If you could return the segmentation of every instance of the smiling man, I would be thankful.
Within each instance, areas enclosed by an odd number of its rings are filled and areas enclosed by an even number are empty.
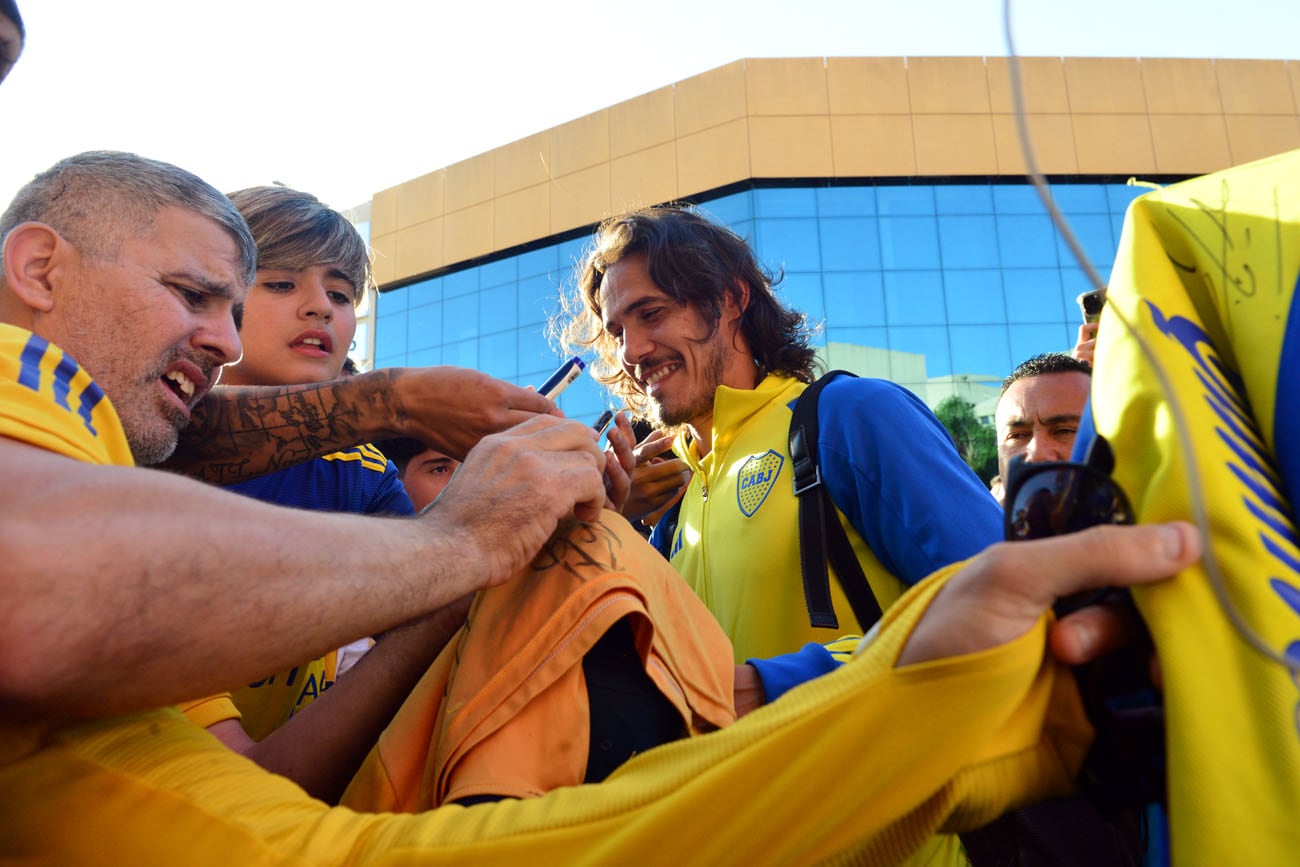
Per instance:
[[[791,404],[815,377],[815,356],[801,315],[782,306],[769,279],[745,241],[726,228],[688,209],[665,207],[636,211],[611,219],[600,228],[568,308],[567,337],[571,345],[598,351],[594,372],[640,416],[679,430],[674,449],[693,469],[669,549],[673,564],[719,619],[735,645],[736,657],[774,656],[838,637],[840,631],[810,627],[803,598],[787,435]],[[878,600],[886,607],[903,589],[938,568],[974,554],[1001,536],[998,511],[974,473],[961,461],[946,430],[912,393],[888,381],[840,376],[825,388],[819,403],[821,469],[843,520],[852,526],[855,550]],[[832,588],[840,623],[853,624],[853,614],[837,583]]]

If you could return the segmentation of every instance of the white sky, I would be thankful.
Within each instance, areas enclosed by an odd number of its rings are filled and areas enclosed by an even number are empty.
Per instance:
[[[340,209],[360,204],[380,189],[741,57],[1006,55],[1000,0],[644,0],[492,2],[488,0],[228,0],[219,4],[172,0],[18,0],[29,33],[25,54],[0,89],[0,202],[5,204],[28,178],[63,157],[92,147],[129,150],[190,168],[223,190],[278,181],[309,191]],[[1020,0],[1013,8],[1014,36],[1021,55],[1283,58],[1299,57],[1300,0],[1084,0]]]

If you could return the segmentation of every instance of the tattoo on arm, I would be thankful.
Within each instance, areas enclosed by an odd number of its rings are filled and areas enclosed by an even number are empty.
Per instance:
[[[176,453],[161,467],[216,484],[224,485],[265,474],[364,442],[361,421],[366,414],[377,413],[386,418],[395,418],[392,393],[375,374],[304,386],[270,387],[219,387],[212,390],[195,409],[191,424],[182,431]]]

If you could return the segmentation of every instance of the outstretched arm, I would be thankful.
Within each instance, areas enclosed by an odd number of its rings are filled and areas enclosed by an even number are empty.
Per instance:
[[[557,412],[553,403],[537,393],[472,370],[450,367],[384,369],[324,383],[273,387],[218,387],[207,393],[195,409],[191,424],[182,431],[177,451],[162,467],[216,484],[227,485],[358,444],[396,436],[411,436],[459,460],[484,436],[502,431],[535,415]]]
[[[587,424],[538,415],[527,422],[481,441],[436,504],[419,518],[403,520],[279,508],[161,471],[88,464],[0,437],[0,475],[7,480],[0,515],[0,702],[6,715],[87,716],[156,707],[223,690],[436,610],[474,590],[504,582],[530,561],[566,514],[594,520],[606,498],[602,478],[604,459]]]

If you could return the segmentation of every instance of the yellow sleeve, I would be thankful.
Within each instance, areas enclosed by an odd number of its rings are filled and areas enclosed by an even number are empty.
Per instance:
[[[229,719],[241,719],[241,714],[231,698],[230,692],[215,695],[179,704],[178,708],[190,722],[203,728],[207,728],[216,723]]]
[[[545,852],[545,859],[557,863],[635,862],[651,852],[664,863],[814,863],[834,858],[871,863],[896,863],[940,829],[959,829],[984,823],[1011,806],[1069,791],[1090,737],[1068,671],[1045,659],[1046,618],[1017,640],[981,653],[895,669],[893,665],[911,630],[955,565],[918,585],[886,614],[884,630],[864,652],[839,670],[802,686],[723,731],[662,746],[630,761],[601,785],[560,789],[538,799],[509,801],[466,809],[447,807],[372,828],[358,860],[373,856],[383,863],[514,863],[528,853]],[[436,852],[423,847],[436,839]]]

